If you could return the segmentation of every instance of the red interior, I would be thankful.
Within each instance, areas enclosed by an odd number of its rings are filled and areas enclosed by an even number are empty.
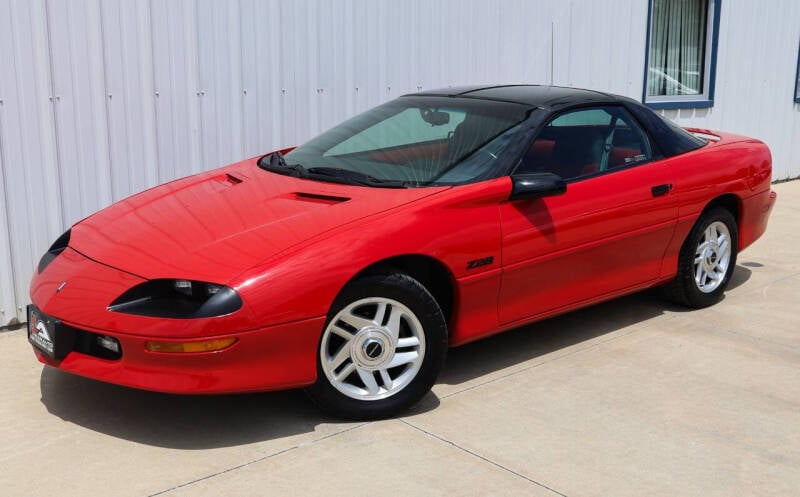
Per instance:
[[[405,164],[417,160],[424,159],[439,158],[441,154],[445,152],[447,147],[447,141],[440,141],[436,142],[418,143],[386,149],[376,150],[369,153],[370,159],[380,162],[395,164]]]
[[[388,164],[406,164],[418,160],[439,158],[446,150],[448,141],[438,141],[419,144],[404,145],[392,148],[372,151],[368,153],[370,159]],[[559,168],[554,155],[556,148],[556,140],[540,138],[533,143],[526,157],[526,162],[533,165],[528,170],[541,171],[555,171]],[[635,161],[637,156],[643,153],[639,149],[630,147],[614,146],[610,152],[609,161],[609,168],[621,167]],[[588,175],[599,171],[599,164],[595,161],[580,166],[580,175]]]
[[[547,171],[551,170],[556,171],[558,165],[553,157],[556,146],[556,141],[551,139],[538,139],[532,144],[526,157],[526,161],[532,165],[531,170]],[[623,166],[635,161],[637,156],[643,153],[639,149],[628,147],[614,146],[610,152],[609,159],[609,168],[613,168]],[[582,175],[588,175],[599,171],[599,164],[595,162],[583,165],[580,170]]]

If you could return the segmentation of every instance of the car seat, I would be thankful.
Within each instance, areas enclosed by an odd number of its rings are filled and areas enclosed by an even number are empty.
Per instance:
[[[597,171],[601,160],[604,146],[604,137],[601,131],[594,129],[577,129],[568,135],[559,137],[554,146],[552,160],[552,172],[566,179],[592,173]]]

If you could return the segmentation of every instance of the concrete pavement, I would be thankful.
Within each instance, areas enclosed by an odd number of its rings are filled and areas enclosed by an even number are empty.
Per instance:
[[[689,311],[670,305],[651,292],[629,296],[519,329],[454,350],[432,394],[403,418],[373,423],[344,423],[322,417],[300,392],[204,397],[162,395],[103,384],[42,367],[33,357],[22,330],[0,333],[0,495],[10,497],[108,495],[116,496],[387,495],[677,496],[798,495],[800,476],[800,180],[773,186],[780,196],[766,235],[743,254],[724,302],[707,310]]]

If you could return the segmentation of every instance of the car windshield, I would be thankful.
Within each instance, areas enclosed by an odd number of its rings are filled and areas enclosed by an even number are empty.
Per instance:
[[[367,111],[331,129],[285,155],[285,174],[295,174],[299,171],[307,172],[306,177],[323,181],[352,179],[371,186],[393,185],[418,186],[459,184],[489,177],[499,165],[497,159],[510,142],[515,128],[526,116],[529,107],[517,104],[465,98],[411,96],[400,98]],[[267,169],[276,172],[283,172],[278,165]]]

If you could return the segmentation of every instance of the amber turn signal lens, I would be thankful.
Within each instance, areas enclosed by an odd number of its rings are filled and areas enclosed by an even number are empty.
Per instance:
[[[192,342],[172,342],[150,341],[146,341],[146,349],[151,352],[172,353],[189,353],[210,352],[222,350],[234,344],[238,339],[231,337],[229,338],[224,338]]]

